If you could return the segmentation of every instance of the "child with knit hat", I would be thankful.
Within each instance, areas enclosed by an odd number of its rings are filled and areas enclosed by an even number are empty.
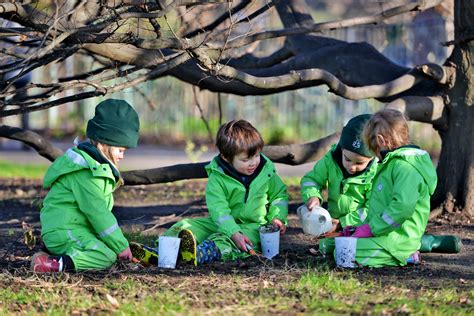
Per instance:
[[[137,113],[125,100],[108,99],[98,104],[95,110],[95,115],[87,124],[87,136],[89,140],[69,149],[49,167],[44,178],[44,187],[49,190],[40,213],[41,231],[43,242],[49,253],[39,252],[32,257],[31,267],[34,272],[49,272],[95,270],[108,269],[119,259],[131,261],[133,257],[129,244],[118,225],[116,218],[111,212],[113,205],[113,192],[122,182],[118,168],[119,161],[123,158],[126,150],[137,146],[140,125]]]
[[[303,201],[309,210],[316,206],[321,205],[323,201],[322,190],[328,188],[328,210],[333,220],[333,232],[349,225],[354,226],[364,221],[367,215],[365,206],[371,187],[372,179],[375,173],[377,166],[374,156],[367,148],[361,137],[361,132],[370,115],[362,114],[353,118],[344,126],[338,144],[334,144],[324,157],[317,162],[311,170],[301,180],[301,193]]]

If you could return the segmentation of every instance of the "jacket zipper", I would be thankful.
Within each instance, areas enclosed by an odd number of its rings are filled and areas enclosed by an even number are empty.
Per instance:
[[[249,186],[245,186],[245,188],[246,192],[245,190],[244,204],[246,203],[249,195]]]

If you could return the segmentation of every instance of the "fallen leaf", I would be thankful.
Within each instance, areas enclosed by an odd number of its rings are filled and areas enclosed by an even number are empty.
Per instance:
[[[318,255],[319,251],[314,248],[311,248],[308,250],[310,254],[315,256]]]
[[[107,293],[106,296],[107,299],[111,304],[113,306],[116,308],[119,308],[120,306],[120,305],[116,298],[112,297],[111,295]]]
[[[466,297],[463,296],[459,298],[459,303],[464,304],[469,304],[471,303],[470,299],[469,299]]]
[[[34,248],[36,244],[37,240],[35,234],[34,236],[33,230],[30,229],[30,230],[24,232],[24,243],[30,250]]]

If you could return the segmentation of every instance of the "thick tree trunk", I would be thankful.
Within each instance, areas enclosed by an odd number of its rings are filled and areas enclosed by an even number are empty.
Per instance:
[[[474,216],[474,101],[474,43],[472,36],[474,29],[474,2],[470,0],[455,0],[455,39],[456,45],[450,60],[456,67],[456,79],[454,87],[448,93],[450,102],[447,107],[449,124],[447,129],[439,131],[443,143],[438,167],[438,186],[433,201],[433,206],[449,211],[461,210],[470,216]]]

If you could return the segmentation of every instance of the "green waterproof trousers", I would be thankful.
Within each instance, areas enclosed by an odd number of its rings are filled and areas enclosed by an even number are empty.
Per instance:
[[[373,267],[396,266],[402,266],[406,265],[406,262],[401,262],[393,256],[382,247],[375,242],[372,238],[358,238],[357,241],[356,257],[356,261],[359,265],[364,266]],[[319,240],[319,250],[325,255],[331,254],[335,257],[335,238],[324,238]]]
[[[179,233],[182,229],[190,229],[194,235],[198,245],[207,239],[215,242],[222,255],[222,260],[225,261],[235,260],[239,258],[244,258],[250,256],[249,254],[238,249],[230,237],[218,232],[218,226],[209,218],[200,218],[196,219],[185,219],[178,222],[168,229],[164,234],[164,236],[170,236],[177,237]],[[261,251],[260,246],[260,241],[259,230],[260,224],[256,223],[237,224],[240,228],[240,232],[247,236],[252,241],[254,249],[257,251]]]
[[[59,230],[47,233],[42,236],[44,243],[52,255],[67,255],[72,259],[76,271],[89,270],[101,270],[110,268],[117,261],[117,256],[115,252],[111,250],[108,246],[87,229],[77,229],[73,230]]]

